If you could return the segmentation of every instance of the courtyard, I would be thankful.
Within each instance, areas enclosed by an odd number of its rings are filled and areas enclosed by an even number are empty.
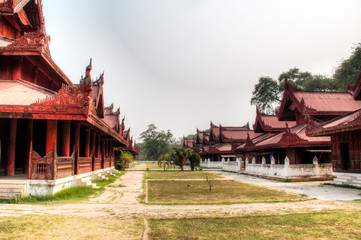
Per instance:
[[[175,174],[177,178],[172,178],[168,171],[143,171],[139,168],[146,168],[144,164],[140,164],[132,171],[128,171],[113,183],[105,188],[103,193],[85,200],[68,202],[52,202],[37,204],[0,204],[1,225],[0,232],[0,239],[105,239],[260,239],[268,238],[273,239],[358,239],[361,233],[360,223],[361,209],[361,202],[357,201],[361,196],[361,190],[342,188],[326,185],[321,187],[320,183],[290,183],[278,182],[235,174],[201,171],[203,172],[187,172]],[[233,187],[240,188],[250,186],[257,190],[262,189],[270,199],[274,198],[271,194],[278,194],[283,197],[281,201],[268,201],[268,199],[252,198],[247,193],[248,199],[245,203],[239,195],[225,197],[233,200],[226,203],[220,198],[216,201],[209,202],[209,194],[217,194],[217,183],[221,183],[221,188],[223,182],[229,182]],[[207,183],[203,175],[208,173],[211,184],[215,186],[205,199],[200,199],[198,192],[188,195],[185,203],[176,192],[175,186],[183,186],[187,192],[196,187],[196,183]],[[312,195],[307,195],[299,189],[302,185],[307,189],[312,187],[322,189],[334,190],[336,200],[322,199]],[[158,187],[146,187],[146,182],[150,180],[154,183],[162,183],[175,191],[159,195],[156,199],[152,197],[151,191],[159,191]],[[353,196],[354,200],[342,201],[343,192],[348,196]],[[210,190],[207,185],[199,188],[205,193]],[[245,179],[252,180],[254,183],[247,183]],[[236,179],[244,177],[242,181]],[[176,185],[167,185],[171,182]],[[148,203],[145,202],[148,194]]]

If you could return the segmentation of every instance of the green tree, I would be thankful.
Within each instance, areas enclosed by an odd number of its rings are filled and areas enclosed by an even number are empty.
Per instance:
[[[192,150],[192,154],[189,157],[190,165],[192,172],[196,166],[199,166],[201,157],[200,156],[199,154],[193,151]]]
[[[118,170],[126,170],[124,169],[129,167],[134,161],[134,157],[130,152],[126,151],[122,151],[118,149],[115,149],[114,152],[115,164],[115,168]]]
[[[259,80],[258,84],[255,85],[255,89],[252,93],[253,95],[251,99],[251,103],[252,105],[256,105],[261,112],[263,112],[272,113],[274,108],[275,104],[281,101],[280,98],[280,94],[279,83],[273,79],[269,77],[260,77]]]
[[[172,159],[170,158],[172,157],[168,154],[163,154],[159,157],[158,162],[158,166],[161,167],[162,167],[162,164],[164,169],[164,170],[168,170],[166,169],[172,167],[174,168],[175,167]]]
[[[190,148],[186,148],[182,147],[180,148],[176,148],[172,149],[174,150],[172,154],[171,153],[171,158],[174,162],[174,164],[180,167],[183,172],[184,168],[183,168],[185,164],[187,159],[192,155],[192,151]]]
[[[353,49],[353,51],[351,55],[348,59],[342,61],[340,65],[336,69],[333,76],[334,81],[338,88],[342,91],[347,91],[348,84],[349,85],[353,85],[357,79],[358,76],[360,72],[361,60],[361,43],[358,43]]]
[[[159,155],[167,153],[171,152],[171,145],[173,141],[172,137],[173,137],[172,133],[168,129],[167,132],[163,131],[157,131],[157,128],[155,124],[149,124],[147,130],[141,133],[140,137],[143,141],[143,144],[141,144],[141,149],[142,153],[147,159],[152,160],[156,160],[161,156]]]
[[[296,68],[291,68],[289,71],[281,73],[278,78],[278,81],[273,79],[270,77],[261,77],[256,85],[254,90],[252,93],[251,104],[256,105],[261,112],[272,114],[276,105],[281,102],[281,97],[285,87],[285,78],[292,85],[297,87],[302,90],[307,91],[338,91],[339,87],[332,78],[329,78],[323,75],[314,75],[309,72],[303,72]]]

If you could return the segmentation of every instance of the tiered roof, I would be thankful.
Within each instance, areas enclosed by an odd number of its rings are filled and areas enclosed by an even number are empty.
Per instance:
[[[314,136],[320,136],[331,135],[337,133],[352,131],[359,130],[361,129],[361,106],[356,109],[356,110],[344,115],[337,118],[324,123],[311,122],[308,126],[307,131],[309,135]],[[348,87],[348,93],[352,96],[355,107],[361,104],[361,71],[355,84]]]
[[[0,32],[0,44],[2,80],[0,80],[0,111],[2,115],[14,118],[49,119],[56,120],[68,120],[83,121],[101,131],[118,142],[119,146],[134,148],[129,129],[127,137],[123,139],[124,120],[120,123],[120,110],[113,112],[113,105],[104,109],[103,87],[104,81],[104,73],[93,82],[91,76],[92,62],[86,67],[85,74],[81,79],[79,84],[73,84],[52,59],[49,51],[50,37],[46,33],[41,0],[0,0],[0,12],[2,25]],[[9,72],[8,69],[16,69]]]

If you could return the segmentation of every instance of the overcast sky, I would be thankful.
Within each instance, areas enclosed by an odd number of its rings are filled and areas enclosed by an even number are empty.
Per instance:
[[[155,123],[160,131],[170,129],[176,138],[193,133],[197,127],[202,130],[208,128],[211,120],[214,124],[231,125],[244,125],[249,121],[252,126],[255,118],[255,107],[250,105],[251,94],[260,76],[268,76],[277,78],[280,73],[294,67],[317,74],[325,74],[331,76],[335,67],[339,65],[340,61],[350,56],[353,46],[361,41],[361,0],[305,0],[299,1],[279,0],[119,0],[44,0],[43,5],[47,34],[51,36],[50,48],[53,59],[74,83],[78,83],[91,57],[93,59],[93,79],[105,71],[105,104],[120,107],[121,116],[126,116],[126,125],[130,127],[136,140],[150,123]]]

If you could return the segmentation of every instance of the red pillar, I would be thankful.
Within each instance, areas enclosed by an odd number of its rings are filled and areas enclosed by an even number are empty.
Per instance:
[[[96,157],[98,157],[99,159],[100,155],[100,135],[98,132],[96,135],[96,142],[97,140],[96,146],[97,144],[96,149]]]
[[[70,130],[71,122],[69,121],[62,121],[62,129],[61,148],[61,156],[66,156],[67,158],[70,154]]]
[[[74,174],[77,174],[78,172],[78,164],[77,160],[79,155],[80,135],[80,123],[74,123],[73,126],[74,126],[73,129],[74,133],[73,138],[73,151],[75,154],[73,170],[74,168]]]
[[[96,148],[96,132],[93,130],[91,134],[91,153],[94,157],[95,156]]]
[[[91,147],[92,163],[92,171],[94,171],[95,167],[95,151],[96,147],[95,149],[96,139],[96,132],[93,130],[91,134]]]
[[[13,64],[12,75],[12,80],[14,80],[21,79],[22,77],[21,71],[22,59],[23,61],[22,57],[17,57],[13,60],[15,60]]]
[[[9,132],[8,149],[7,160],[6,171],[6,175],[9,176],[14,176],[15,174],[15,159],[16,141],[17,121],[17,119],[10,119],[10,128]]]
[[[102,168],[104,168],[104,163],[106,155],[105,154],[105,140],[102,140]]]
[[[85,151],[84,156],[85,157],[89,157],[90,155],[90,130],[91,129],[87,128],[85,130],[85,140],[84,153]]]
[[[108,157],[108,140],[104,140],[105,142],[105,157]]]
[[[26,144],[26,154],[25,169],[25,173],[28,173],[29,169],[30,157],[30,153],[32,149],[31,148],[31,144],[33,136],[33,119],[29,119],[31,120],[28,120],[28,125]]]
[[[57,132],[57,120],[48,120],[47,123],[47,128],[46,145],[46,154],[50,152],[51,151],[56,151]]]

